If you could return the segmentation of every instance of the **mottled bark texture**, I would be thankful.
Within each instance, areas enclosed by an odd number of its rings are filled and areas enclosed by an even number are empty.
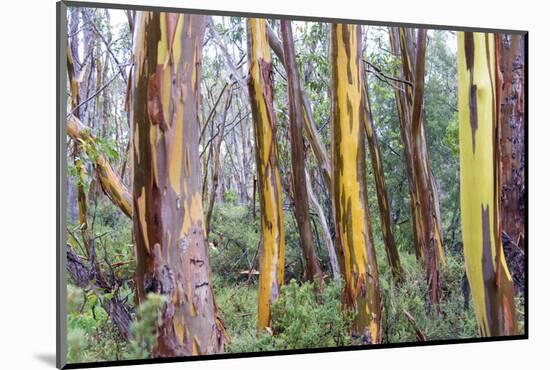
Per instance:
[[[137,288],[140,301],[144,300],[149,292],[166,295],[168,301],[162,313],[158,340],[153,352],[153,357],[167,357],[211,354],[222,352],[226,341],[225,329],[219,317],[210,278],[210,264],[200,188],[199,133],[198,110],[203,42],[205,27],[204,16],[196,15],[149,12],[138,12],[136,16],[133,49],[134,67],[132,71],[130,100],[131,104],[133,151],[133,183],[134,233],[137,255]]]
[[[512,335],[517,333],[515,314],[514,293],[512,279],[507,267],[501,241],[499,164],[500,152],[498,142],[499,133],[497,75],[497,59],[494,34],[485,33],[458,32],[458,75],[460,166],[461,212],[462,231],[467,275],[471,290],[477,320],[482,336],[495,336]]]
[[[440,271],[440,266],[444,261],[444,249],[437,188],[431,171],[423,120],[424,110],[424,93],[426,30],[421,28],[416,31],[416,39],[413,43],[414,30],[401,28],[390,30],[391,45],[395,53],[399,52],[401,59],[401,77],[406,80],[412,82],[412,86],[407,84],[403,87],[405,91],[396,89],[396,95],[403,147],[411,201],[411,212],[413,220],[413,232],[417,256],[423,259],[425,267],[429,301],[433,304],[439,303],[441,294]]]
[[[525,115],[524,88],[525,74],[524,67],[525,54],[524,37],[520,35],[513,35],[499,34],[497,38],[499,53],[499,76],[500,86],[497,87],[499,92],[499,108],[500,178],[501,184],[500,195],[503,244],[507,261],[511,270],[515,286],[522,291],[524,290],[525,209],[526,199],[525,176]]]
[[[375,183],[382,233],[384,241],[386,253],[389,265],[391,266],[392,274],[396,281],[400,281],[403,277],[403,272],[398,251],[393,232],[392,221],[389,197],[385,178],[382,158],[378,142],[378,139],[371,110],[367,79],[365,75],[363,87],[362,96],[364,107],[363,123],[365,128]]]
[[[285,68],[287,72],[290,133],[291,154],[292,168],[292,180],[294,200],[294,211],[298,227],[303,254],[305,262],[305,273],[307,281],[316,281],[319,288],[323,283],[322,272],[314,244],[309,213],[309,204],[306,180],[305,157],[303,136],[304,118],[302,111],[302,103],[300,99],[301,94],[299,80],[299,74],[297,66],[291,25],[291,21],[285,20],[281,20],[281,30],[283,43]]]
[[[343,257],[343,269],[345,284],[343,303],[355,312],[353,329],[356,334],[363,336],[363,341],[369,343],[381,343],[381,301],[379,289],[378,271],[373,241],[367,194],[365,146],[365,132],[361,122],[363,113],[362,97],[363,75],[361,65],[361,36],[360,27],[353,25],[333,24],[331,31],[332,105],[332,116],[333,120],[332,135],[333,150],[332,157],[332,172],[333,208],[336,231],[336,241]]]
[[[273,81],[271,60],[266,31],[266,21],[262,19],[250,18],[247,22],[248,50],[249,65],[248,88],[252,112],[254,130],[256,163],[260,210],[261,243],[259,289],[258,298],[258,329],[263,329],[271,325],[271,306],[279,295],[281,287],[284,282],[284,252],[285,246],[281,181],[278,168],[278,154],[275,118],[273,106]]]

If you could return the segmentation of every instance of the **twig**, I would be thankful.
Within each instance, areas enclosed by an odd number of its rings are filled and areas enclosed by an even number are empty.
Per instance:
[[[67,114],[67,117],[76,112],[79,108],[87,103],[93,99],[100,93],[109,85],[113,82],[120,73],[120,71],[119,71],[108,81],[95,92],[85,100],[80,103],[72,110]]]

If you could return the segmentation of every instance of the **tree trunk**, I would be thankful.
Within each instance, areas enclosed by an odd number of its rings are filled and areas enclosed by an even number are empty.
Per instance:
[[[278,168],[278,154],[275,117],[273,106],[273,86],[272,68],[266,31],[266,23],[264,19],[249,18],[247,22],[249,69],[248,86],[253,118],[258,188],[259,193],[262,243],[261,247],[258,304],[258,330],[271,326],[270,307],[277,298],[284,280],[284,251],[285,245],[282,200],[281,180]]]
[[[167,357],[222,353],[226,339],[224,327],[218,314],[210,278],[210,266],[200,188],[199,131],[198,112],[203,39],[205,27],[204,16],[172,13],[138,12],[135,24],[134,51],[134,66],[130,101],[133,126],[133,176],[134,232],[137,254],[137,288],[140,301],[144,300],[150,291],[167,296],[168,300],[161,317],[159,336],[152,356]]]
[[[499,90],[500,110],[499,114],[501,187],[500,192],[502,233],[505,255],[511,270],[516,288],[524,290],[524,266],[525,212],[525,162],[524,79],[524,38],[520,35],[509,35],[499,34],[498,38],[499,58],[499,68],[501,80],[501,86],[496,86]]]
[[[220,171],[220,157],[221,145],[224,135],[227,113],[231,102],[232,89],[231,87],[227,93],[224,107],[224,111],[222,116],[222,120],[219,125],[217,133],[216,141],[213,148],[213,156],[212,183],[212,189],[211,189],[206,217],[206,224],[205,228],[207,237],[209,235],[211,218],[215,201],[218,188]]]
[[[423,259],[423,250],[420,238],[419,225],[420,218],[418,214],[419,211],[417,198],[418,198],[415,175],[413,168],[413,161],[412,140],[410,126],[410,104],[412,104],[412,88],[405,86],[404,90],[396,88],[394,89],[400,125],[400,132],[404,155],[407,180],[409,189],[411,209],[413,240],[417,259]],[[410,65],[407,52],[401,52],[400,39],[400,29],[396,28],[390,28],[389,32],[391,49],[395,55],[400,55],[402,60],[401,77],[409,82],[414,83],[411,71],[404,67]]]
[[[311,108],[311,104],[308,98],[301,80],[299,80],[298,83],[300,92],[301,108],[304,118],[304,126],[307,138],[311,145],[321,173],[329,194],[331,193],[331,176],[330,161],[324,144],[314,122]],[[288,71],[286,65],[284,62],[284,53],[282,44],[273,30],[268,26],[268,39],[270,47],[284,65],[288,76]]]
[[[345,284],[344,301],[345,305],[355,311],[354,331],[363,337],[363,341],[369,343],[381,343],[381,301],[379,289],[378,272],[371,227],[367,193],[364,131],[361,124],[363,112],[361,93],[363,82],[363,73],[360,65],[361,41],[360,27],[353,25],[333,24],[331,33],[332,107],[333,129],[332,135],[333,151],[332,158],[333,206],[337,245],[342,250]]]
[[[501,242],[499,166],[500,151],[497,139],[499,133],[497,75],[497,61],[494,34],[485,33],[458,32],[458,76],[461,211],[462,230],[467,277],[470,285],[478,324],[482,336],[499,336],[516,334],[516,326],[513,283],[505,260]]]
[[[341,272],[337,254],[333,243],[330,231],[325,214],[312,188],[310,177],[306,170],[305,175],[307,189],[310,200],[317,212],[322,231],[323,240],[327,248],[330,263],[333,274],[335,280],[341,280]]]
[[[437,192],[434,185],[429,162],[423,122],[424,100],[424,82],[426,35],[427,31],[423,28],[417,31],[414,87],[411,119],[413,158],[413,162],[418,191],[420,236],[423,246],[426,270],[426,280],[428,284],[430,302],[434,304],[439,303],[441,293],[440,274],[440,263],[444,257],[443,240],[441,234],[441,227],[439,223],[439,208]]]
[[[393,276],[398,282],[402,279],[403,273],[393,231],[390,204],[384,173],[382,158],[378,142],[378,139],[371,111],[367,79],[365,75],[362,93],[363,94],[364,110],[365,113],[363,118],[372,165],[375,182],[377,198],[379,210],[381,226],[388,262],[391,267]]]
[[[302,134],[304,117],[302,113],[302,104],[300,98],[301,94],[299,82],[299,75],[296,60],[291,24],[289,20],[281,20],[281,27],[283,42],[285,68],[287,72],[289,113],[290,127],[290,135],[292,170],[292,181],[294,197],[294,207],[295,215],[298,226],[303,253],[305,261],[305,271],[307,281],[317,282],[319,288],[323,283],[322,273],[314,244],[309,213],[309,205],[306,184],[304,143]]]
[[[81,157],[82,149],[81,144],[78,140],[74,140],[74,165],[77,170],[78,176],[78,180],[76,181],[78,206],[79,212],[79,225],[84,245],[88,254],[90,253],[90,246],[91,240],[87,217],[87,206],[86,195],[84,187],[86,180],[86,169],[83,158]],[[71,48],[68,44],[66,51],[67,59],[67,67],[68,77],[71,94],[71,109],[78,118],[79,115],[80,93],[80,85],[78,81],[76,67],[74,64],[73,53]]]
[[[424,101],[424,81],[426,37],[426,29],[417,29],[417,38],[414,47],[410,29],[399,28],[399,35],[402,66],[402,77],[406,80],[413,82],[414,88],[409,85],[405,86],[405,93],[399,93],[398,108],[401,118],[401,128],[405,151],[405,157],[411,192],[413,223],[415,227],[414,231],[417,254],[423,257],[426,271],[426,277],[429,293],[429,299],[432,304],[439,303],[441,293],[440,278],[440,264],[444,262],[444,248],[440,221],[438,195],[430,167],[423,121]]]

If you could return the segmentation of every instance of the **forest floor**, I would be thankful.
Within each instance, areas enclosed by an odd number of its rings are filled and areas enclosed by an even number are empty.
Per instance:
[[[209,239],[213,281],[216,301],[229,336],[226,352],[232,353],[332,347],[365,344],[365,338],[350,336],[352,316],[341,304],[341,284],[332,278],[328,264],[323,264],[323,270],[327,271],[324,288],[319,295],[313,285],[304,281],[298,233],[292,215],[286,212],[286,277],[281,296],[273,307],[271,330],[256,331],[257,305],[257,277],[254,273],[257,262],[257,249],[259,244],[258,221],[247,207],[229,203],[216,205]],[[378,242],[377,249],[383,310],[382,337],[384,343],[398,343],[417,342],[419,334],[429,341],[436,340],[474,338],[479,336],[473,308],[465,282],[462,251],[449,251],[442,272],[442,299],[437,311],[427,301],[427,288],[423,269],[413,252],[400,245],[401,264],[406,272],[403,282],[395,284],[386,261],[382,243]],[[76,288],[69,281],[68,298],[68,338],[70,363],[148,357],[156,337],[148,325],[157,321],[155,302],[150,302],[137,310],[133,307],[135,339],[130,342],[124,341],[116,331],[101,305],[102,300],[112,298],[100,292]],[[132,280],[135,267],[131,250],[131,222],[118,215],[112,206],[105,204],[95,222],[96,248],[102,266],[108,271],[114,265],[113,276],[122,283],[118,294],[131,306],[135,299]],[[523,309],[518,309],[519,332],[523,332]],[[78,249],[78,236],[73,232],[69,239]],[[319,257],[326,263],[326,251],[319,249]],[[518,307],[523,307],[523,297],[517,294]]]

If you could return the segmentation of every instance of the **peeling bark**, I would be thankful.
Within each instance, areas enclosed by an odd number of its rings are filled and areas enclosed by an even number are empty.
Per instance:
[[[525,53],[523,36],[499,34],[498,37],[500,86],[497,86],[499,93],[499,120],[500,178],[501,186],[500,191],[501,217],[504,251],[514,279],[515,286],[523,292],[524,286],[525,212],[526,195],[525,180],[525,128],[526,122],[524,118],[525,103],[524,98],[524,65]]]
[[[371,110],[367,80],[365,75],[362,96],[364,107],[363,126],[364,124],[371,159],[376,188],[376,192],[380,215],[381,226],[388,262],[391,267],[393,276],[398,282],[402,279],[403,273],[393,231],[390,204],[385,178],[381,153],[379,148],[378,139]]]
[[[367,194],[365,148],[365,132],[361,124],[363,110],[361,94],[363,82],[363,74],[360,67],[361,39],[360,27],[353,25],[333,24],[331,32],[332,98],[332,110],[333,124],[332,141],[333,145],[332,164],[333,211],[336,230],[336,241],[343,257],[343,269],[345,284],[343,303],[355,312],[354,333],[363,336],[364,343],[381,343],[381,302],[378,277],[378,271],[372,233]]]
[[[312,147],[320,171],[327,189],[330,195],[331,189],[331,175],[330,160],[325,146],[317,129],[316,125],[313,119],[313,114],[311,109],[311,105],[304,88],[303,84],[300,79],[298,82],[300,93],[301,107],[303,115],[306,136]],[[288,71],[286,65],[284,62],[284,53],[282,44],[273,30],[268,26],[268,37],[269,45],[281,62],[285,65],[285,69],[288,76]]]
[[[225,329],[218,314],[210,279],[210,267],[200,187],[199,134],[198,111],[202,49],[205,27],[204,16],[196,15],[149,12],[137,12],[135,24],[131,97],[130,96],[133,137],[133,181],[134,231],[137,254],[137,288],[140,301],[150,292],[166,295],[169,301],[164,309],[156,347],[153,352],[153,357],[169,357],[222,353],[226,339]]]
[[[281,27],[283,40],[284,58],[284,62],[287,73],[290,128],[290,135],[292,170],[292,180],[294,200],[294,211],[299,231],[301,244],[305,261],[305,271],[307,280],[317,282],[319,289],[323,283],[322,272],[314,245],[309,212],[309,205],[306,184],[304,143],[302,134],[304,123],[304,118],[301,111],[302,105],[300,98],[301,94],[299,82],[299,75],[296,60],[291,22],[286,20],[281,20]]]
[[[275,118],[273,103],[273,81],[271,60],[266,32],[266,23],[264,19],[250,18],[247,22],[248,50],[249,66],[248,88],[252,111],[254,129],[257,178],[260,205],[261,241],[260,269],[258,303],[258,319],[257,326],[260,330],[271,326],[271,306],[278,297],[284,281],[284,251],[285,245],[282,200],[281,180],[278,168],[278,154]]]
[[[390,29],[390,35],[392,48],[395,52],[399,51],[401,58],[402,79],[413,82],[413,86],[406,84],[404,92],[396,89],[396,98],[400,120],[401,135],[403,142],[410,196],[411,200],[411,212],[413,219],[413,232],[417,257],[423,259],[426,271],[426,280],[429,291],[429,299],[432,304],[439,303],[441,294],[440,267],[445,261],[444,247],[440,221],[438,195],[437,190],[430,166],[423,120],[424,100],[424,74],[426,39],[426,29],[417,29],[417,42],[413,43],[412,29]]]

